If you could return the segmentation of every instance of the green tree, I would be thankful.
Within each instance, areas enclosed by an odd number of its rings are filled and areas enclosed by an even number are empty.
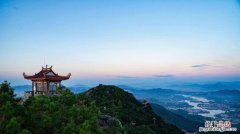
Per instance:
[[[18,126],[19,126],[18,122],[17,122],[16,118],[12,118],[15,116],[15,109],[14,104],[15,106],[14,92],[10,85],[11,84],[6,81],[5,81],[1,84],[0,85],[0,125],[0,133],[11,133],[13,132],[8,132],[8,128],[10,129],[14,124]],[[13,131],[15,131],[15,129],[10,130]]]
[[[13,88],[9,85],[11,84],[6,81],[5,81],[1,84],[0,85],[0,104],[1,106],[7,103],[8,102],[14,103],[15,99],[13,98],[15,97]]]
[[[16,117],[12,117],[6,126],[6,132],[10,134],[15,134],[19,132],[20,132],[21,128],[19,127],[21,127],[19,122]]]
[[[86,133],[101,132],[101,129],[98,125],[97,121],[100,114],[99,110],[93,102],[88,99],[85,95],[73,94],[70,90],[65,88],[60,88],[61,96],[49,97],[45,96],[41,96],[33,97],[29,99],[24,103],[25,111],[24,119],[25,125],[30,132],[37,133]]]
[[[64,87],[60,87],[58,90],[61,94],[58,96],[54,96],[50,97],[46,96],[41,96],[31,97],[22,104],[15,98],[13,90],[8,82],[4,81],[0,86],[0,133],[3,134],[7,133],[10,134],[15,133],[28,134],[32,133],[36,134],[45,133],[102,133],[102,129],[98,124],[98,120],[100,113],[99,109],[96,107],[95,103],[83,94],[74,94],[68,89]]]

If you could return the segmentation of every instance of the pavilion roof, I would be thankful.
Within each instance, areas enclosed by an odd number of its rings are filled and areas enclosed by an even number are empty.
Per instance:
[[[57,74],[52,70],[52,66],[48,68],[46,65],[46,68],[42,67],[42,70],[34,75],[25,75],[27,74],[23,73],[24,78],[30,80],[41,80],[56,81],[60,81],[69,79],[71,75],[71,73],[69,73],[69,74],[65,76],[61,76]]]

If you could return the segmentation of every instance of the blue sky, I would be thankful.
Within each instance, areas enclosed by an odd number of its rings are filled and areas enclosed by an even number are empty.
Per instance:
[[[35,0],[6,0],[0,2],[0,72],[0,80],[10,80],[14,85],[23,84],[29,84],[30,82],[23,79],[22,72],[29,74],[33,74],[39,72],[45,61],[49,65],[53,65],[56,72],[64,75],[71,71],[72,75],[70,80],[66,81],[66,84],[72,85],[80,83],[85,84],[96,84],[100,83],[111,84],[123,84],[151,86],[160,86],[167,83],[188,82],[231,81],[237,81],[240,77],[240,2],[235,0],[197,0],[193,1],[187,0],[116,0],[112,1],[108,0],[99,1],[75,0],[69,1],[65,0],[51,1],[43,0],[39,1]]]

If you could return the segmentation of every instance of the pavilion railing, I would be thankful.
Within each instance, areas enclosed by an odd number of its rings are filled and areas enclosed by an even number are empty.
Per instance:
[[[48,92],[42,91],[33,91],[35,92],[31,91],[25,91],[24,98],[26,99],[32,96],[36,96],[43,95],[50,96],[59,95],[59,92],[55,90],[49,90]]]

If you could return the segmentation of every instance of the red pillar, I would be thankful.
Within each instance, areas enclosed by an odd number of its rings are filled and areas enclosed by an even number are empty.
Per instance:
[[[31,94],[33,97],[34,93],[34,81],[32,81],[32,92]]]
[[[34,82],[32,80],[32,92],[34,92]]]
[[[44,82],[42,80],[42,91],[44,91]]]
[[[49,92],[49,81],[47,81],[47,86],[46,84],[47,88],[47,92]]]
[[[37,93],[38,89],[37,82],[35,83],[36,91]]]

